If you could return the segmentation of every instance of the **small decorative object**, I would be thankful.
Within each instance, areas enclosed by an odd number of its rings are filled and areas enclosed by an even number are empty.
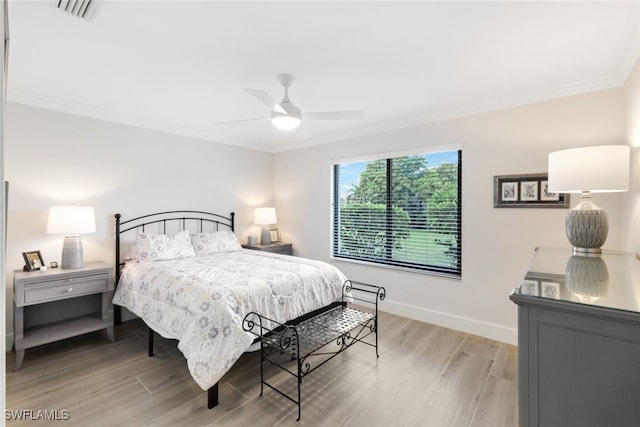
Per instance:
[[[537,280],[526,279],[522,281],[521,286],[521,293],[526,295],[539,296],[539,284]]]
[[[559,299],[561,294],[560,291],[560,283],[555,282],[541,281],[541,296],[545,298],[555,299]]]
[[[252,246],[256,246],[258,241],[257,236],[253,234],[249,234],[248,237],[248,245]]]
[[[58,267],[58,263],[54,261],[53,260],[50,264],[51,268],[56,268]]]
[[[545,172],[536,174],[518,175],[503,175],[494,177],[494,208],[569,208],[569,194],[557,193],[549,193],[548,176]]]
[[[539,274],[529,272],[522,281],[520,287],[519,291],[521,295],[527,295],[549,299],[564,299],[567,295],[565,275],[559,274]]]
[[[629,190],[630,147],[625,145],[607,145],[578,148],[558,151],[550,153],[548,158],[549,168],[549,189],[554,192],[581,193],[580,200],[576,206],[568,212],[565,221],[565,231],[575,253],[600,253],[608,233],[608,221],[606,212],[593,202],[591,193],[602,192],[620,192]]]
[[[95,220],[95,216],[93,207],[69,205],[70,206],[55,206],[50,208],[47,227],[47,234],[60,234],[65,235],[61,261],[61,268],[66,269],[72,269],[84,267],[83,254],[83,248],[80,234],[93,233],[96,231]]]
[[[270,226],[277,223],[277,220],[275,208],[271,207],[264,207],[260,208],[255,208],[254,219],[255,224],[261,225],[262,227],[261,239],[260,243],[263,245],[267,245],[271,243],[270,232],[269,233]]]
[[[24,271],[33,271],[38,270],[45,265],[40,250],[24,252],[22,254],[25,262]]]
[[[270,231],[270,238],[272,243],[280,242],[279,241],[278,230],[276,229],[274,229]]]

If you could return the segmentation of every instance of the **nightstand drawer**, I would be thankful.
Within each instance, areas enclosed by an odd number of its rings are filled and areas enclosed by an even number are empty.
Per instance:
[[[109,290],[110,282],[108,273],[99,275],[75,278],[38,284],[26,285],[24,288],[24,304],[27,305],[58,300],[102,292]]]
[[[273,245],[269,248],[268,252],[282,254],[290,255],[292,254],[292,250],[291,245],[284,244],[282,245]]]
[[[287,255],[293,255],[292,244],[290,243],[274,243],[267,245],[242,245],[243,248],[247,249],[260,251],[273,253]]]

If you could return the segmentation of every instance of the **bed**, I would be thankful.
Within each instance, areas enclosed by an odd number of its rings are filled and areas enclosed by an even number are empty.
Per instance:
[[[116,276],[119,282],[113,298],[115,319],[118,324],[121,318],[120,307],[125,307],[144,321],[149,328],[164,337],[178,340],[178,347],[185,356],[192,377],[201,388],[209,392],[209,407],[217,405],[217,382],[249,348],[256,337],[242,329],[242,320],[248,312],[257,312],[282,323],[301,318],[310,313],[333,307],[341,298],[346,277],[336,268],[323,262],[296,257],[243,249],[234,234],[234,213],[227,216],[197,211],[171,211],[147,215],[124,221],[116,213]]]

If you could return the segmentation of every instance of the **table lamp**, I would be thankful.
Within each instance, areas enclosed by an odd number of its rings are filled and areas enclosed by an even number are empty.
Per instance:
[[[563,150],[550,153],[548,157],[548,186],[550,192],[559,193],[580,193],[581,197],[577,205],[567,213],[565,221],[565,229],[568,239],[573,246],[574,253],[601,253],[601,247],[607,238],[608,230],[608,221],[606,212],[593,202],[591,193],[606,192],[620,192],[629,190],[629,177],[630,147],[623,145],[604,145]]]
[[[271,241],[270,232],[269,226],[277,223],[277,220],[275,208],[271,207],[263,207],[261,208],[256,208],[255,213],[254,220],[255,224],[262,226],[261,241],[261,245],[268,245],[272,243]]]
[[[84,267],[83,254],[83,248],[80,234],[92,233],[96,232],[94,208],[92,207],[70,205],[68,206],[56,206],[50,207],[49,212],[47,228],[47,234],[61,234],[65,236],[62,253],[61,264],[61,269],[72,269]]]

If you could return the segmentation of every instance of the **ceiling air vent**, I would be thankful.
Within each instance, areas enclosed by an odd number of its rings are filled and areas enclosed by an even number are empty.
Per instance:
[[[61,10],[66,12],[76,17],[85,18],[86,13],[92,5],[92,0],[57,0],[57,7]]]

